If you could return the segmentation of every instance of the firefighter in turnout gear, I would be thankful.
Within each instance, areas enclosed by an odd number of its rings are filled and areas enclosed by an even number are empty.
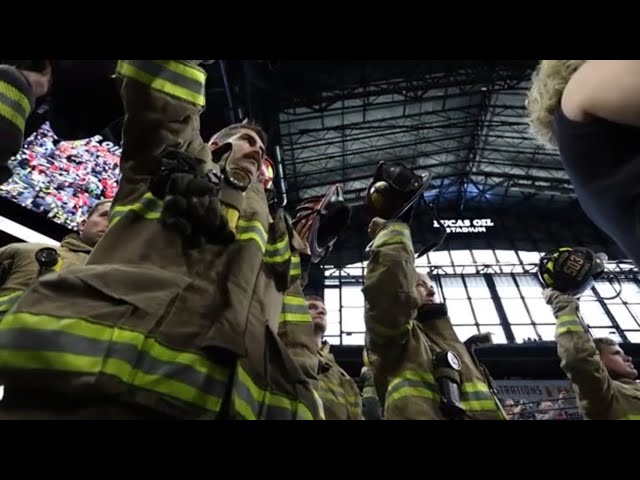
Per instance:
[[[552,307],[556,322],[556,339],[558,352],[561,362],[561,366],[571,381],[577,397],[579,409],[586,419],[595,420],[640,420],[640,385],[636,380],[638,373],[634,367],[631,358],[625,355],[617,342],[608,338],[598,338],[594,340],[588,332],[588,328],[580,316],[578,299],[571,295],[561,293],[553,289],[547,289],[544,293],[546,302]]]
[[[66,236],[62,241],[59,247],[54,248],[49,245],[37,243],[16,243],[8,245],[0,249],[0,320],[28,287],[42,275],[51,271],[57,271],[70,267],[84,264],[96,243],[104,234],[108,227],[108,216],[111,200],[104,200],[95,204],[90,211],[79,235],[75,233]]]
[[[318,392],[323,404],[325,419],[330,420],[362,420],[362,407],[359,389],[353,380],[337,363],[334,357],[330,352],[330,344],[322,339],[327,327],[326,318],[326,310],[323,299],[317,296],[307,296],[306,300],[313,322],[314,330],[318,347],[318,353],[320,361],[319,388]]]
[[[121,165],[122,179],[111,210],[109,228],[85,265],[46,275],[28,290],[0,323],[0,380],[5,384],[5,398],[0,406],[0,418],[320,419],[318,403],[309,379],[316,379],[318,361],[312,327],[299,282],[299,263],[283,213],[270,215],[263,185],[257,178],[265,148],[263,134],[251,125],[234,125],[216,135],[213,154],[200,136],[199,115],[204,107],[206,74],[197,61],[123,60],[117,67],[125,113]],[[281,318],[292,318],[286,335],[278,336]]]
[[[369,227],[369,235],[373,239],[372,254],[367,266],[363,291],[365,299],[365,317],[369,350],[375,354],[373,367],[376,377],[384,378],[387,386],[384,402],[384,417],[388,420],[489,419],[505,419],[500,403],[490,387],[491,383],[457,336],[451,325],[445,305],[434,303],[435,293],[427,276],[416,272],[414,264],[414,251],[409,227],[401,221],[388,221],[375,217]]]
[[[51,66],[47,62],[45,70],[38,72],[18,68],[8,65],[0,65],[0,184],[5,183],[11,176],[11,171],[8,165],[8,161],[19,152],[24,140],[25,124],[35,105],[36,99],[46,94],[51,84]]]

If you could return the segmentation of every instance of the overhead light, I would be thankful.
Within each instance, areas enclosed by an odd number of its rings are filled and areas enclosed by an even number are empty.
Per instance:
[[[8,233],[14,237],[18,238],[30,243],[42,243],[54,246],[57,246],[61,243],[57,241],[30,229],[24,226],[10,220],[4,217],[0,216],[0,230]]]

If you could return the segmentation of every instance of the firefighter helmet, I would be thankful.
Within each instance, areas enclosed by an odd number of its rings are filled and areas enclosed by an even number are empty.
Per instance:
[[[565,247],[547,253],[541,257],[538,271],[539,277],[545,286],[566,294],[578,297],[593,286],[596,280],[603,274],[605,267],[606,255],[601,253],[597,254],[586,248],[571,248]]]

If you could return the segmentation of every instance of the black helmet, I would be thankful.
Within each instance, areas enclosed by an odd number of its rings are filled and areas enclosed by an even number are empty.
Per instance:
[[[542,256],[540,260],[538,274],[540,279],[546,287],[577,297],[592,287],[597,279],[603,274],[605,267],[606,255],[600,253],[596,254],[591,250],[584,248],[570,248],[566,247],[549,252]]]
[[[379,163],[372,181],[367,190],[365,203],[373,216],[388,220],[401,218],[406,212],[410,218],[413,205],[419,200],[431,181],[431,174],[429,173],[424,177],[415,173],[408,167],[400,162],[389,164],[383,161]]]

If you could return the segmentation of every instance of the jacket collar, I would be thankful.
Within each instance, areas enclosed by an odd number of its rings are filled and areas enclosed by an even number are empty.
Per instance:
[[[92,250],[92,247],[90,247],[81,241],[80,237],[77,233],[73,233],[64,237],[61,243],[61,247],[63,247],[75,252],[80,252],[89,254]]]

